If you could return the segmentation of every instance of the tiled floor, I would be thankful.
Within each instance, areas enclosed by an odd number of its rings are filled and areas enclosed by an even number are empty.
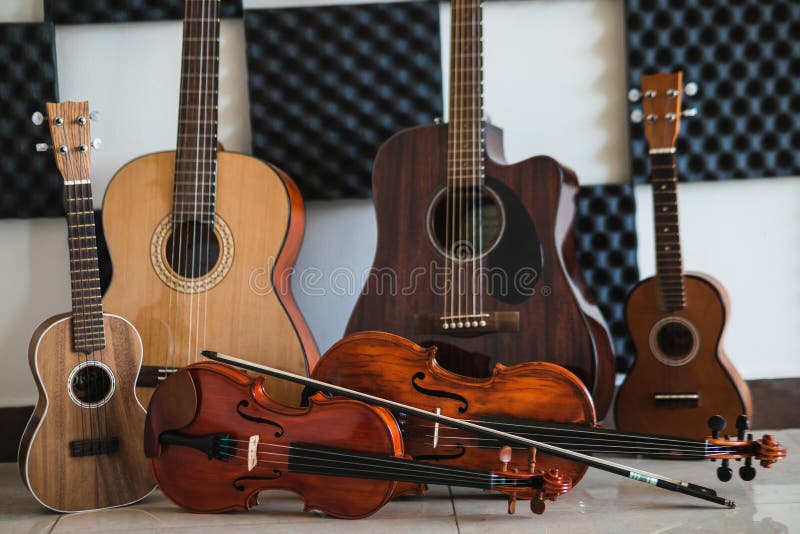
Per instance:
[[[788,458],[769,469],[759,469],[756,479],[749,483],[742,482],[735,473],[732,482],[722,483],[716,479],[715,470],[718,465],[707,461],[685,462],[657,460],[620,460],[636,467],[715,488],[719,494],[737,501],[736,509],[730,510],[597,471],[591,471],[571,493],[550,504],[543,516],[533,516],[524,502],[518,503],[516,516],[507,516],[505,500],[475,491],[433,486],[426,498],[403,498],[391,503],[368,519],[355,521],[337,520],[302,511],[302,502],[297,496],[287,493],[263,493],[261,503],[253,512],[201,515],[182,512],[157,492],[138,505],[122,509],[61,516],[44,511],[27,492],[19,479],[15,464],[0,464],[0,531],[19,533],[57,532],[209,532],[330,533],[345,532],[349,534],[407,532],[443,533],[518,532],[621,532],[625,533],[720,532],[728,533],[761,532],[800,532],[800,430],[775,431],[778,440],[788,449]]]

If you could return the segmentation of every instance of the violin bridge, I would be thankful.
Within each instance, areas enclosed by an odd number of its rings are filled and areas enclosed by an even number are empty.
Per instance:
[[[439,434],[439,429],[440,425],[438,421],[437,420],[434,424],[433,445],[434,450],[436,448],[438,444]],[[435,412],[437,416],[441,414],[441,410],[440,407],[436,407]]]
[[[259,435],[253,435],[249,437],[248,454],[248,471],[252,471],[257,463],[257,456],[259,440]]]

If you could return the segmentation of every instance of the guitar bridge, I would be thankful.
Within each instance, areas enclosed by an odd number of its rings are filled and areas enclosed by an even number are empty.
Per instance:
[[[696,392],[675,392],[671,393],[655,393],[653,396],[655,403],[658,407],[669,408],[695,408],[699,406],[700,394]]]
[[[115,437],[109,438],[98,438],[83,440],[76,440],[69,442],[70,457],[81,457],[115,453],[119,451],[119,438]]]
[[[519,312],[513,311],[511,312],[491,312],[479,314],[463,315],[451,315],[445,316],[430,314],[416,314],[414,318],[414,334],[441,335],[465,337],[472,337],[492,333],[519,332],[520,328],[519,319]]]

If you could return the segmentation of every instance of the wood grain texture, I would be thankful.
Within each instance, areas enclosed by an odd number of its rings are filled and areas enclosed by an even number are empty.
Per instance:
[[[389,411],[349,399],[314,397],[307,408],[291,408],[277,403],[267,395],[261,379],[253,380],[234,368],[210,362],[189,367],[202,406],[191,424],[179,430],[186,435],[202,435],[221,432],[246,441],[251,435],[260,435],[261,442],[287,446],[293,443],[303,443],[392,456],[402,456],[402,443],[397,426]],[[154,470],[161,489],[175,503],[191,511],[210,512],[252,508],[261,490],[278,489],[292,491],[303,496],[306,510],[316,509],[342,518],[360,518],[371,514],[388,502],[395,490],[396,482],[344,477],[330,477],[292,472],[283,464],[262,463],[249,472],[246,463],[236,459],[211,461],[201,451],[177,445],[162,445],[160,455],[153,459]],[[238,413],[242,409],[246,414],[275,422],[284,429],[276,436],[276,426],[241,417]],[[234,481],[240,477],[260,477],[265,478],[241,480],[242,490],[236,490]],[[151,410],[162,410],[155,400]],[[244,400],[250,403],[244,409],[239,404]]]
[[[230,228],[235,244],[235,252],[231,268],[223,280],[192,302],[160,281],[150,261],[151,240],[157,225],[172,212],[174,151],[148,155],[134,160],[121,169],[109,184],[104,203],[105,232],[114,267],[113,279],[104,300],[105,309],[128,317],[142,334],[145,365],[179,367],[200,359],[198,347],[228,352],[247,359],[306,375],[317,358],[317,349],[291,297],[285,273],[276,272],[276,264],[282,271],[297,252],[302,235],[302,203],[279,173],[259,160],[243,155],[224,152],[218,154],[217,213]],[[299,404],[300,387],[281,380],[270,380],[270,390],[276,398],[290,404]],[[197,325],[189,333],[190,313],[203,315],[202,340],[197,342]],[[140,399],[147,402],[152,391],[146,388],[139,388]]]
[[[658,281],[653,277],[643,280],[632,291],[626,304],[626,319],[634,344],[637,356],[633,367],[619,390],[615,407],[615,420],[618,428],[625,431],[654,432],[693,438],[702,438],[708,434],[707,420],[712,415],[722,415],[728,423],[727,433],[735,434],[734,422],[739,414],[747,414],[752,417],[752,403],[747,385],[729,361],[722,347],[722,338],[728,315],[728,300],[722,286],[708,275],[688,272],[685,276],[686,308],[669,313],[658,308]],[[668,366],[656,359],[650,347],[650,333],[654,325],[664,317],[679,317],[689,320],[698,330],[700,342],[698,353],[691,361],[679,366]],[[700,392],[700,401],[697,407],[665,407],[656,405],[652,398],[656,392]]]
[[[470,378],[454,374],[438,365],[436,348],[425,348],[399,336],[382,332],[360,332],[344,338],[325,353],[312,374],[312,378],[434,412],[439,408],[442,415],[471,421],[506,420],[570,423],[591,426],[595,424],[595,413],[589,394],[582,382],[556,365],[542,362],[530,362],[510,367],[497,365],[489,378]],[[442,425],[439,431],[442,436],[462,436],[463,454],[458,455],[452,439],[443,438],[437,448],[433,444],[433,424],[428,421],[409,417],[401,419],[406,453],[414,458],[439,464],[491,470],[501,468],[497,448],[471,446],[476,436]],[[556,468],[576,484],[588,468],[584,465],[540,453],[537,457],[537,469],[545,471]],[[508,468],[528,472],[527,452],[515,450]]]
[[[120,506],[138,501],[154,489],[153,475],[142,446],[145,412],[135,396],[134,386],[142,357],[141,343],[135,329],[121,318],[106,314],[104,318],[106,333],[106,349],[88,356],[106,364],[113,372],[115,379],[115,392],[109,401],[100,408],[92,410],[80,407],[69,399],[67,388],[70,372],[87,358],[85,354],[72,352],[71,314],[64,314],[50,319],[41,325],[34,334],[29,349],[29,361],[39,392],[39,400],[22,438],[18,461],[23,480],[37,499],[44,505],[57,511],[70,512]],[[119,452],[75,458],[70,455],[69,442],[97,435],[98,423],[105,430],[104,437],[119,437]]]
[[[520,332],[461,338],[435,335],[423,336],[414,334],[414,314],[441,312],[444,300],[427,285],[410,292],[381,293],[379,276],[370,276],[348,323],[347,334],[363,330],[387,330],[423,344],[439,347],[438,360],[441,365],[460,374],[487,376],[495,363],[514,364],[533,361],[546,361],[563,365],[582,379],[594,396],[598,414],[604,414],[610,404],[613,393],[614,360],[606,329],[591,327],[590,322],[602,321],[572,279],[579,274],[566,264],[564,250],[571,246],[577,184],[569,171],[550,158],[541,156],[512,165],[501,164],[499,129],[487,129],[486,176],[497,180],[511,190],[534,225],[541,248],[543,268],[535,287],[537,293],[520,304],[508,304],[488,295],[484,297],[484,310],[489,311],[520,311]],[[396,134],[381,149],[376,160],[373,181],[378,228],[378,240],[373,269],[379,273],[393,268],[400,286],[414,279],[413,270],[432,266],[444,268],[444,257],[430,244],[426,229],[429,204],[446,183],[448,125],[415,128]],[[506,232],[528,242],[537,236],[516,236],[514,228],[507,228]]]

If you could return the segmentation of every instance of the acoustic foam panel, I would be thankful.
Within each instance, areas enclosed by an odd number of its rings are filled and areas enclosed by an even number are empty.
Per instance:
[[[627,37],[630,87],[638,87],[640,74],[683,69],[684,80],[698,83],[700,90],[698,96],[685,98],[685,107],[697,107],[698,117],[684,119],[678,142],[678,169],[681,180],[691,181],[800,175],[800,1],[740,0],[725,2],[706,0],[627,0]],[[642,126],[634,124],[631,128],[632,166],[635,183],[644,183],[648,180],[647,149]]]
[[[578,262],[589,287],[599,306],[611,333],[617,361],[617,371],[626,372],[633,362],[635,355],[624,318],[624,308],[628,293],[639,280],[635,218],[635,203],[632,185],[602,185],[582,186],[579,193],[575,229],[575,238]]]
[[[442,114],[439,8],[436,2],[393,3],[245,11],[245,22],[253,154],[284,169],[298,184],[306,200],[370,197],[372,163],[380,145],[395,133],[405,128],[430,123]]]
[[[52,21],[58,24],[77,24],[123,22],[154,21],[172,19],[182,19],[184,12],[184,0],[45,0],[45,20]],[[237,18],[242,16],[242,7],[241,0],[221,0],[221,16],[225,18]]]
[[[31,24],[0,24],[0,102],[4,102],[3,111],[0,115],[0,143],[4,148],[3,155],[0,159],[0,218],[49,217],[63,215],[62,194],[62,180],[55,166],[52,152],[37,153],[34,148],[36,143],[48,141],[49,135],[46,125],[36,126],[31,123],[31,114],[38,110],[43,111],[45,102],[58,100],[53,25],[49,23]]]

